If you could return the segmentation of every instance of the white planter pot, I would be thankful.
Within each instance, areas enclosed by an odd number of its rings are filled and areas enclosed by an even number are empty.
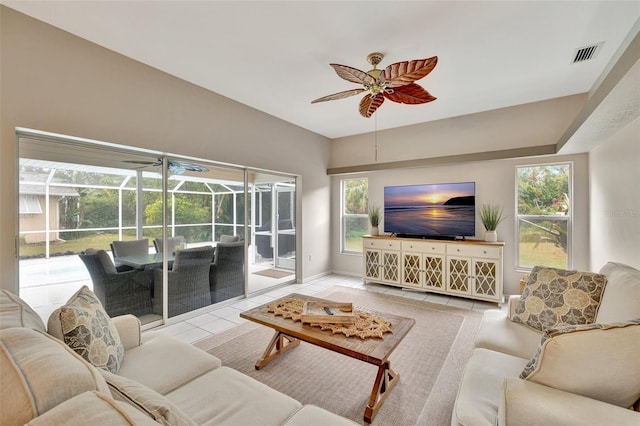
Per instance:
[[[497,231],[485,231],[485,241],[488,242],[496,242],[497,240]]]
[[[376,227],[371,226],[373,227],[370,227],[370,235],[374,236],[378,236],[379,234],[379,229],[376,225]]]

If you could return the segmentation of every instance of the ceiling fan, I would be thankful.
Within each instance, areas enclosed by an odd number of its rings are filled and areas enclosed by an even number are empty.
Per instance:
[[[363,87],[336,93],[313,100],[312,103],[341,99],[369,91],[361,101],[359,107],[360,114],[364,117],[370,117],[383,103],[385,98],[395,102],[407,104],[420,104],[430,102],[436,99],[422,87],[414,82],[422,78],[431,72],[437,64],[437,56],[429,58],[394,63],[388,66],[383,70],[376,68],[385,55],[377,52],[367,55],[367,61],[374,67],[370,71],[364,72],[358,69],[344,65],[336,64],[330,64],[341,78],[351,82],[363,85]]]
[[[174,160],[168,160],[168,166],[169,172],[180,175],[186,171],[205,172],[209,171],[208,169],[202,166],[193,163],[185,162],[181,162]],[[147,165],[156,166],[161,166],[163,163],[163,158],[159,158],[155,161],[124,160],[123,162],[135,164]]]

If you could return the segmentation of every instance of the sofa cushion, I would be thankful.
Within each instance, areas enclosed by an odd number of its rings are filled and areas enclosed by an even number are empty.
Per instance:
[[[105,395],[94,391],[83,393],[62,403],[51,410],[29,422],[28,425],[35,426],[75,426],[80,424],[97,426],[130,425],[159,425],[149,417],[132,406],[117,402]]]
[[[560,327],[546,330],[542,338],[538,352],[521,373],[521,378],[623,407],[629,407],[640,398],[640,318],[631,321],[606,325],[592,324]]]
[[[507,378],[504,383],[499,410],[499,417],[498,426],[526,426],[539,425],[543,426],[590,425],[636,426],[640,424],[640,414],[627,409],[596,400],[517,378]]]
[[[87,286],[83,286],[61,307],[55,310],[51,315],[48,322],[49,333],[63,341],[74,350],[93,365],[117,373],[124,358],[124,347],[121,341],[117,330],[96,296]]]
[[[312,405],[305,405],[283,424],[286,426],[323,426],[327,425],[336,426],[351,426],[359,424],[319,407]]]
[[[0,290],[0,329],[15,327],[27,327],[46,332],[45,326],[39,315],[25,302],[21,298],[6,290]]]
[[[479,329],[476,335],[475,347],[488,349],[527,359],[531,359],[535,354],[540,344],[541,332],[511,321],[505,312],[495,309],[484,311]]]
[[[160,331],[154,331],[145,333],[142,344],[127,351],[124,362],[119,370],[118,374],[139,382],[163,395],[187,383],[208,371],[220,367],[221,363],[219,359],[191,345],[170,336]]]
[[[601,268],[599,272],[607,277],[607,284],[602,297],[602,301],[597,315],[596,322],[605,324],[609,323],[618,322],[640,317],[640,270],[624,264],[618,263],[610,262]]]
[[[123,344],[126,357],[126,351],[130,349],[138,346],[142,343],[141,322],[139,318],[131,314],[124,315],[119,315],[110,319],[116,328]]]
[[[550,327],[594,323],[606,282],[606,277],[600,274],[536,266],[532,270],[522,296],[517,302],[516,313],[511,319],[540,331]]]
[[[4,425],[23,424],[48,411],[57,405],[83,392],[95,390],[108,395],[110,390],[98,371],[60,341],[42,332],[27,328],[16,328],[0,330],[0,408],[0,424]]]
[[[108,253],[104,250],[97,250],[96,254],[106,274],[117,274],[118,272],[114,263]]]
[[[166,395],[171,400],[182,409],[192,420],[201,425],[222,425],[231,426],[262,425],[281,425],[303,406],[292,398],[275,390],[260,382],[235,370],[223,366],[207,373],[193,380],[186,386],[181,387]]]
[[[506,377],[517,377],[529,360],[481,348],[473,349],[472,354],[464,370],[453,410],[451,424],[460,426],[495,425],[497,422],[501,388]]]
[[[196,424],[166,397],[139,383],[130,379],[109,372],[105,370],[100,370],[110,389],[112,397],[116,400],[125,402],[137,408],[145,413],[157,422],[164,425],[183,426],[192,426]]]
[[[96,256],[105,273],[108,274],[117,274],[118,270],[113,261],[109,255],[105,250],[99,249],[89,248],[84,250],[83,254],[88,255],[92,255]]]
[[[149,242],[148,237],[144,239],[132,240],[128,240],[124,241],[120,240],[113,241],[111,244],[111,249],[112,247],[114,257],[118,257],[135,256],[145,255],[149,253]]]

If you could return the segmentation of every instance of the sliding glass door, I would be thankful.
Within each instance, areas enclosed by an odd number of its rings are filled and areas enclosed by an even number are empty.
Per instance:
[[[83,285],[87,285],[102,301],[111,316],[132,313],[149,327],[246,294],[248,269],[255,259],[248,257],[248,250],[255,254],[253,234],[245,230],[250,218],[257,212],[251,211],[252,197],[257,197],[256,206],[260,223],[272,225],[275,217],[285,211],[287,219],[296,217],[290,203],[282,210],[274,180],[247,184],[248,169],[114,145],[25,130],[18,133],[19,201],[18,243],[20,295],[45,319]],[[279,242],[269,239],[264,246],[270,249]],[[295,253],[295,244],[290,244],[289,256]],[[286,228],[295,235],[292,224]],[[282,231],[276,222],[275,233]]]
[[[250,259],[248,281],[248,293],[254,293],[278,285],[295,282],[296,274],[296,177],[253,171],[249,173],[250,213],[250,218],[251,239],[249,249],[249,255]]]
[[[162,195],[162,167],[157,167],[158,157],[150,155],[130,152],[111,146],[93,146],[73,139],[27,133],[18,135],[19,149],[19,180],[18,197],[20,201],[18,237],[20,295],[46,320],[52,311],[63,303],[83,285],[87,285],[101,300],[111,317],[131,312],[147,324],[160,320],[162,313],[153,310],[152,271],[122,262],[115,253],[118,248],[122,256],[146,256],[153,252],[151,240],[155,230],[162,232],[162,221],[156,223],[145,214],[154,206],[162,211],[164,207]],[[155,165],[145,171],[143,164]]]

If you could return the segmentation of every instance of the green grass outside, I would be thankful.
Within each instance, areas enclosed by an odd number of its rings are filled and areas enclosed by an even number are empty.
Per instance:
[[[63,242],[59,241],[50,242],[50,255],[53,256],[57,255],[74,254],[80,253],[88,248],[110,250],[110,243],[115,240],[118,240],[118,236],[113,234],[94,234]],[[20,252],[20,258],[26,258],[44,256],[45,252],[45,243],[38,243],[26,244],[22,243],[19,248]]]
[[[344,251],[355,252],[362,252],[363,243],[362,242],[362,238],[360,237],[351,237],[353,238],[348,238],[345,240],[345,244]]]
[[[540,243],[536,248],[534,243],[520,243],[520,253],[519,251],[520,260],[519,265],[525,267],[532,267],[538,265],[542,265],[564,269],[567,268],[567,255],[563,250],[557,247],[552,243]],[[525,263],[524,259],[528,259]]]

